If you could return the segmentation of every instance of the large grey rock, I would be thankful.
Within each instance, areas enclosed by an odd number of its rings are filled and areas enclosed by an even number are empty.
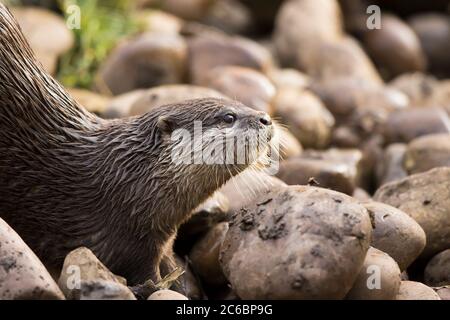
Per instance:
[[[122,94],[137,89],[148,88],[159,85],[168,84],[179,83],[183,81],[185,75],[187,60],[187,47],[183,38],[176,34],[163,34],[150,32],[141,35],[118,45],[109,56],[102,66],[100,70],[97,83],[97,87],[102,91],[109,92],[115,95]]]
[[[449,131],[450,118],[443,108],[437,107],[420,107],[416,108],[409,108],[391,113],[385,122],[384,127],[384,136],[388,143],[402,142],[407,143],[411,142],[412,140],[422,136],[441,133],[448,133]]]
[[[237,295],[244,299],[342,299],[351,288],[363,264],[370,240],[372,227],[367,210],[355,200],[341,193],[319,188],[304,186],[287,186],[268,194],[248,205],[239,211],[230,223],[230,227],[222,246],[220,259],[223,270]]]
[[[387,183],[400,179],[404,178],[408,175],[403,165],[405,155],[407,148],[407,144],[396,143],[390,145],[385,149],[381,159],[377,162],[376,167],[376,171],[377,183],[379,187]]]
[[[101,280],[94,280],[92,281],[82,281],[80,290],[75,295],[71,296],[71,299],[88,300],[137,300],[129,288],[119,283]]]
[[[324,105],[318,97],[308,90],[300,90],[288,87],[278,91],[273,101],[273,105],[274,115],[279,118],[281,123],[287,126],[290,131],[301,143],[306,148],[320,149],[327,146],[329,142],[332,128],[335,124],[335,120],[333,116]]]
[[[229,199],[229,212],[236,212],[245,206],[261,199],[268,193],[285,186],[287,184],[275,177],[261,171],[252,172],[247,170],[227,182],[219,191]]]
[[[368,250],[364,264],[352,288],[346,297],[346,299],[353,300],[394,300],[398,293],[401,281],[400,276],[401,272],[396,262],[387,254],[375,248],[372,247]]]
[[[238,37],[230,37],[222,35],[216,35],[212,36],[200,36],[194,37],[188,41],[189,53],[189,69],[192,83],[204,85],[209,71],[216,67],[230,65],[246,67],[258,70],[264,73],[272,67],[273,63],[270,52],[257,43],[250,40]]]
[[[205,82],[208,86],[220,92],[229,97],[241,102],[245,105],[256,110],[268,113],[272,113],[272,109],[271,104],[276,92],[274,85],[261,73],[255,70],[248,68],[233,66],[222,66],[215,68],[209,72]]]
[[[155,292],[149,296],[148,300],[189,300],[187,297],[177,292],[171,290],[165,289],[164,290],[160,290]]]
[[[435,287],[439,287],[443,286],[450,285],[450,249],[447,249],[434,256],[428,263],[425,269],[424,276],[426,284]]]
[[[12,13],[18,21],[25,36],[36,56],[37,60],[41,62],[47,72],[53,74],[56,72],[58,57],[72,48],[74,44],[74,38],[73,34],[68,28],[63,18],[48,10],[40,8],[28,6],[29,7],[16,7],[12,9]]]
[[[371,245],[376,248],[390,255],[398,264],[401,270],[405,270],[422,252],[426,244],[426,236],[424,231],[415,220],[402,211],[391,206],[381,203],[372,201],[362,203],[372,216],[374,228],[372,234],[372,240]]]
[[[277,52],[281,59],[282,65],[295,66],[297,61],[297,55],[300,55],[300,62],[304,60],[303,56],[318,42],[335,40],[343,35],[342,13],[336,0],[296,0],[292,1],[285,1],[278,12],[275,23],[274,41],[276,45]],[[300,67],[305,67],[301,62]]]
[[[126,280],[111,273],[97,258],[88,248],[81,247],[72,251],[66,256],[61,274],[58,283],[68,299],[85,300],[95,299],[134,300],[136,299],[126,285]]]
[[[433,288],[437,294],[438,294],[442,301],[443,300],[450,300],[450,285],[446,285],[448,286],[437,287]]]
[[[434,168],[447,166],[450,167],[450,133],[441,133],[443,134],[435,134],[423,136],[415,139],[409,144],[405,154],[404,165],[405,169],[411,174],[424,172]],[[450,132],[450,121],[449,123],[449,132]]]
[[[64,296],[60,289],[42,263],[20,237],[5,221],[0,218],[0,300],[35,299],[64,299]]]
[[[419,282],[409,281],[401,281],[399,292],[395,300],[441,300],[438,294],[431,288]]]
[[[143,114],[149,112],[156,107],[168,104],[180,103],[186,100],[215,97],[214,98],[228,99],[226,96],[215,90],[209,88],[193,85],[174,84],[170,85],[165,85],[159,86],[143,91],[141,95],[131,104],[128,114],[130,116],[142,115]]]
[[[330,149],[326,151],[316,151],[306,150],[300,156],[291,158],[280,163],[280,169],[276,176],[290,185],[304,185],[309,184],[311,178],[321,187],[330,189],[352,195],[356,187],[364,185],[365,167],[363,155],[359,149]]]
[[[201,238],[194,245],[189,255],[192,267],[196,272],[203,282],[212,286],[217,286],[226,285],[227,281],[219,263],[219,255],[221,246],[228,230],[228,222],[221,222],[212,228]]]
[[[431,170],[424,173],[416,174],[400,180],[384,185],[378,190],[374,196],[374,200],[388,204],[397,208],[403,211],[413,218],[423,229],[426,235],[426,246],[421,256],[425,258],[429,257],[450,247],[450,167],[443,167]]]

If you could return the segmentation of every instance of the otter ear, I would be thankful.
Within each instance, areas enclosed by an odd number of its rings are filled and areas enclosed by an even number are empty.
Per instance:
[[[168,116],[160,116],[158,119],[157,125],[160,131],[164,134],[170,134],[176,129],[176,125],[175,121]]]

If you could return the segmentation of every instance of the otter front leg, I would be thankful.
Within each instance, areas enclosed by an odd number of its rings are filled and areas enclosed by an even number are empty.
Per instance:
[[[159,267],[160,275],[162,279],[172,272],[176,269],[177,265],[175,261],[173,249],[173,244],[175,239],[175,235],[173,235],[169,237],[169,238],[164,244],[162,247],[161,259],[160,260]]]

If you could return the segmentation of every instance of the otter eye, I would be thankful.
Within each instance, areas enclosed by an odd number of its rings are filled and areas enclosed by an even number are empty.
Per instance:
[[[236,120],[236,116],[234,114],[228,113],[229,114],[225,114],[222,118],[222,120],[226,123],[230,124],[234,122]]]

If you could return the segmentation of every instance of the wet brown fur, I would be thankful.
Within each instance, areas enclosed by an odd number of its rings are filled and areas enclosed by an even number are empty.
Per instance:
[[[179,104],[160,107],[145,115],[126,119],[106,121],[90,113],[78,105],[57,82],[45,73],[34,57],[16,22],[4,5],[0,3],[0,214],[23,238],[48,267],[60,268],[66,253],[82,245],[90,248],[106,266],[114,272],[127,278],[131,285],[150,279],[157,281],[173,267],[171,244],[179,225],[189,216],[190,212],[239,170],[216,165],[174,165],[170,159],[171,142],[166,135],[174,127],[192,129],[193,120],[203,121],[203,126],[217,126],[216,116],[230,109],[238,114],[241,126],[255,125],[260,114],[235,102],[215,99],[192,100]]]

